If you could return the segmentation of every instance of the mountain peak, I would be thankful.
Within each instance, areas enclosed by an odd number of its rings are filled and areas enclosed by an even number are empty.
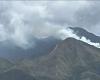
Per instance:
[[[92,46],[80,40],[75,39],[75,38],[70,37],[66,39],[59,44],[58,44],[60,47],[60,44],[67,46],[67,45],[72,46],[70,45],[75,46],[82,45],[80,46],[85,45]]]
[[[69,27],[69,30],[70,28],[73,32],[75,34],[79,37],[81,38],[84,37],[88,40],[89,40],[94,43],[100,43],[100,36],[96,36],[96,35],[90,32],[89,32],[86,30],[82,28],[78,27]]]
[[[78,41],[78,40],[74,38],[70,37],[66,39],[62,42],[70,43],[68,42],[73,43]]]
[[[65,48],[66,46],[66,48],[70,46],[76,46],[80,44],[80,40],[75,39],[75,38],[70,37],[66,39],[59,44],[58,45],[58,46],[64,45]],[[62,45],[60,45],[60,44],[61,44]]]

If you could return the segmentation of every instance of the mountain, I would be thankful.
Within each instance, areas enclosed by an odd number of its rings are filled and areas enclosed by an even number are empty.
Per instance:
[[[91,40],[91,42],[98,43],[100,43],[100,36],[97,36],[92,33],[91,33],[86,30],[82,28],[76,27],[68,27],[73,30],[74,34],[75,34],[80,37],[80,38],[84,36],[85,38]]]
[[[33,59],[41,56],[48,55],[53,49],[56,45],[57,44],[61,42],[62,41],[54,38],[54,37],[51,37],[43,39],[38,39],[36,38],[32,39],[36,45],[34,47],[34,45],[29,48],[25,49],[17,46],[13,44],[14,43],[7,41],[9,42],[5,41],[7,42],[0,42],[0,57],[7,59],[10,61],[14,62],[25,58],[30,58],[28,59],[32,58]],[[80,37],[80,38],[84,36],[85,37],[95,43],[100,43],[100,37],[93,34],[89,32],[82,28],[76,27],[68,27],[73,30],[74,34],[75,34]],[[32,42],[33,41],[29,42],[32,43]]]
[[[14,62],[21,59],[28,58],[33,58],[34,56],[34,58],[47,54],[49,54],[53,49],[59,41],[59,40],[52,38],[47,38],[43,39],[36,39],[34,40],[36,45],[35,46],[31,46],[30,48],[25,49],[17,46],[10,42],[6,43],[8,42],[0,42],[0,57],[7,59],[10,61]]]
[[[3,57],[3,58],[0,58],[0,80],[100,80],[100,49],[86,43],[79,40],[77,40],[73,38],[68,38],[63,41],[58,40],[49,38],[41,40],[36,40],[37,45],[28,49],[23,49],[14,45],[10,45],[10,48],[8,43],[6,46],[6,44],[0,43],[1,44],[0,47],[0,56]],[[75,27],[77,28],[71,28],[70,26],[70,29],[73,29],[74,33],[81,38],[83,36],[89,39],[93,42],[99,43],[99,36],[95,36],[95,35],[81,28]],[[15,63],[13,64],[9,61],[14,61],[18,59],[17,63],[13,62]],[[3,59],[5,58],[7,59]]]
[[[0,80],[35,80],[33,77],[20,70],[13,69],[15,70],[11,70],[7,72],[5,72],[2,74],[0,74]]]
[[[77,40],[73,38],[69,38],[65,40],[58,44],[50,54],[43,56],[33,60],[31,59],[25,59],[21,61],[17,64],[16,68],[25,72],[33,76],[37,80],[100,80],[100,49],[97,48],[81,41]]]
[[[10,69],[14,66],[14,64],[5,59],[1,58],[0,59],[0,73],[2,73]]]

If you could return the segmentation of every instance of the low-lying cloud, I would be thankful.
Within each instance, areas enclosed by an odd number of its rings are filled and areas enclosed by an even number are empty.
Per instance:
[[[89,5],[89,10],[86,11],[89,11],[90,9],[90,3],[87,1],[0,1],[0,41],[4,41],[2,42],[9,40],[16,45],[24,48],[29,47],[35,45],[34,38],[42,39],[45,38],[52,36],[56,38],[63,39],[67,38],[65,37],[71,35],[71,37],[75,37],[79,38],[74,34],[72,34],[70,30],[67,30],[66,32],[66,28],[70,26],[68,25],[76,26],[78,25],[79,27],[83,26],[84,28],[83,23],[81,23],[82,25],[80,26],[80,23],[77,23],[77,21],[79,21],[75,16],[79,14],[81,15],[83,13],[78,13],[79,11],[83,9],[83,11],[88,8]],[[89,29],[86,25],[85,28]],[[90,43],[90,41],[87,42]],[[78,15],[77,17],[79,17]],[[91,24],[90,22],[89,24]],[[84,24],[85,25],[85,22]]]
[[[63,29],[58,32],[61,39],[63,40],[67,38],[71,37],[84,42],[89,44],[98,48],[100,48],[100,43],[95,43],[88,39],[84,36],[81,37],[81,38],[74,33],[74,31],[69,28],[65,28],[67,29]]]

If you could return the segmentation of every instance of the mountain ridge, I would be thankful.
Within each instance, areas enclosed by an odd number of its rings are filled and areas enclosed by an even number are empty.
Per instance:
[[[96,35],[90,32],[89,32],[86,30],[82,28],[78,27],[69,27],[69,29],[73,30],[73,33],[77,35],[77,36],[81,38],[84,37],[87,39],[88,39],[92,42],[96,43],[100,43],[100,36],[96,36]]]
[[[13,66],[12,64],[10,69],[8,65],[5,66],[8,66],[6,70],[2,71],[0,74],[0,80],[8,80],[10,79],[15,80],[14,75],[16,78],[17,79],[22,78],[20,79],[25,79],[24,75],[25,77],[29,79],[27,80],[100,80],[100,61],[100,48],[95,47],[80,40],[75,39],[75,38],[70,37],[66,39],[57,43],[53,50],[48,53],[38,57],[34,58],[34,56],[30,58],[25,58],[18,61]],[[2,58],[0,63],[2,63],[4,60],[4,64],[6,63],[4,59],[3,61]],[[37,48],[37,51],[39,51],[39,48]],[[47,44],[44,45],[46,48]],[[44,42],[41,45],[46,42],[42,41]],[[7,63],[9,63],[8,60]],[[48,44],[48,40],[47,42]],[[52,43],[52,40],[51,41]],[[7,77],[9,78],[6,78]]]
[[[42,57],[42,58],[37,59],[34,61],[30,60],[26,60],[21,62],[18,64],[19,68],[20,69],[26,72],[27,72],[37,78],[37,80],[42,80],[40,79],[47,80],[67,80],[65,79],[70,80],[83,80],[82,75],[83,77],[83,73],[86,74],[88,70],[89,72],[88,76],[89,75],[92,75],[92,73],[95,74],[99,75],[99,69],[98,71],[100,64],[99,65],[100,61],[100,49],[97,49],[97,48],[87,44],[81,41],[77,40],[73,38],[69,38],[65,40],[58,45],[51,53],[47,55]],[[93,76],[91,77],[89,76],[90,79],[94,78],[96,75],[94,75],[94,77]],[[42,77],[41,78],[41,79],[38,78]],[[46,79],[43,78],[46,77]],[[99,78],[100,79],[98,76],[97,78]],[[95,79],[97,80],[99,79]],[[78,76],[79,75],[81,76]]]

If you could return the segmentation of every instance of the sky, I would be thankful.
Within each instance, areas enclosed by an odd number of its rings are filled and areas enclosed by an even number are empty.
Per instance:
[[[30,46],[29,44],[31,40],[33,40],[32,44],[36,44],[34,42],[34,38],[42,39],[45,38],[53,36],[53,37],[57,38],[61,38],[65,35],[64,31],[63,34],[61,31],[63,31],[68,27],[81,27],[95,34],[100,36],[100,1],[79,0],[75,1],[45,1],[29,1],[25,0],[27,1],[0,1],[0,42],[8,41],[8,40],[21,47]]]

